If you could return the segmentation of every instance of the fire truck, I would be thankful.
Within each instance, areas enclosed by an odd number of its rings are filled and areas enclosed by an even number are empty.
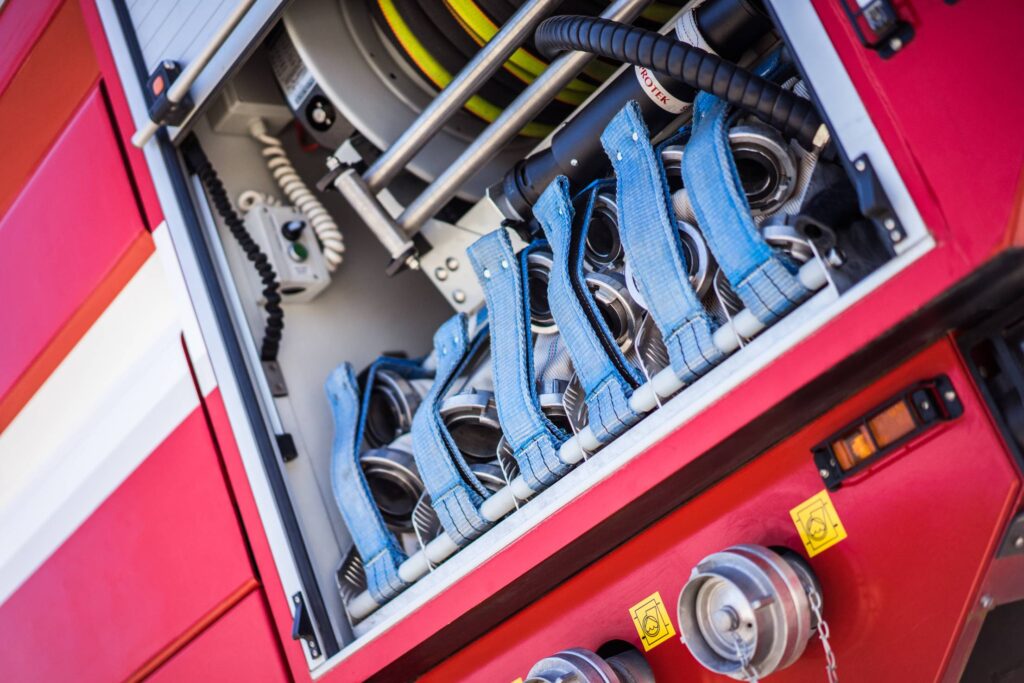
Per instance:
[[[1024,213],[1023,59],[1024,3],[1000,0],[0,0],[0,282],[7,293],[0,334],[0,679],[7,681],[430,681],[662,683],[700,681],[1024,681]]]

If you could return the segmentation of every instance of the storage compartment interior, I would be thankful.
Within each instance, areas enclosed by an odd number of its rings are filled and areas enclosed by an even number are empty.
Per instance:
[[[706,134],[692,123],[692,90],[651,69],[623,67],[612,59],[595,60],[514,136],[490,154],[412,230],[403,216],[487,129],[542,70],[546,59],[532,41],[451,117],[429,144],[370,194],[380,204],[367,209],[333,187],[346,172],[364,174],[511,13],[489,23],[448,10],[447,4],[297,0],[203,109],[178,147],[259,401],[289,494],[276,504],[293,508],[329,624],[314,624],[344,644],[398,618],[503,545],[503,539],[539,519],[616,468],[822,325],[921,253],[931,243],[875,132],[851,128],[849,108],[861,106],[831,47],[811,65],[800,58],[829,43],[811,9],[768,8],[742,0],[708,0],[724,17],[666,3],[653,3],[636,25],[682,35],[751,71],[779,58],[783,66],[769,79],[814,110],[825,125],[809,140],[745,111],[728,118],[728,143],[738,178],[714,168],[712,183],[735,182],[760,249],[797,292],[772,315],[747,305],[759,293],[745,290],[720,264],[748,255],[723,252],[700,223],[716,215],[687,168],[688,145]],[[636,242],[622,239],[614,169],[599,140],[603,127],[635,91],[662,104],[639,107],[666,175],[664,197],[650,196],[673,214],[665,251],[677,250],[700,308],[707,364],[689,375],[664,337],[663,322],[679,312],[652,313],[650,265],[638,265]],[[531,317],[533,404],[565,467],[542,485],[524,474],[499,413],[492,349],[486,340],[485,295],[465,248],[504,223],[522,257],[521,295]],[[466,313],[471,337],[483,334],[437,402],[437,415],[461,455],[462,482],[482,500],[486,532],[463,546],[477,549],[464,558],[424,493],[421,456],[410,434],[412,414],[429,393],[439,361],[432,338],[457,310]],[[571,245],[580,249],[576,296],[602,356],[626,383],[632,426],[608,437],[592,426],[593,398],[572,359],[586,343],[568,344],[559,329],[564,309],[547,301],[559,257],[532,208],[555,174],[569,172],[575,217]],[[367,415],[358,457],[387,536],[402,556],[401,587],[387,598],[367,589],[366,575],[340,507],[357,495],[331,487],[337,420],[325,393],[325,382],[344,361],[351,365]],[[397,224],[412,246],[403,251],[367,224]],[[549,135],[575,111],[596,124]],[[580,1],[555,11],[598,13],[602,4]],[[402,359],[390,365],[367,372],[381,355]],[[848,84],[817,88],[818,73]],[[537,511],[527,521],[516,511],[525,505]]]

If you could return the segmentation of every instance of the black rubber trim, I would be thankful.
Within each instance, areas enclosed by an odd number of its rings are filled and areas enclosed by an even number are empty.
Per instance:
[[[205,239],[179,155],[169,139],[166,129],[161,129],[155,136],[184,220],[186,229],[217,321],[218,329],[231,365],[268,479],[288,540],[307,602],[316,622],[326,659],[340,650],[304,541],[273,446],[271,434],[263,418],[256,392],[244,360],[244,353],[234,330],[230,313],[218,279],[216,267]],[[114,6],[141,88],[147,80],[144,59],[124,0],[114,0]]]

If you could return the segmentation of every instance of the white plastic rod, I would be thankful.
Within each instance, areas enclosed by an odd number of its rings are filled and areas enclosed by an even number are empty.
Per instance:
[[[235,8],[224,23],[219,28],[211,40],[202,50],[185,68],[179,76],[171,85],[167,93],[167,99],[174,104],[182,101],[199,75],[255,3],[255,0],[242,0]],[[149,120],[146,125],[135,132],[131,140],[134,146],[142,148],[160,128],[162,124]]]

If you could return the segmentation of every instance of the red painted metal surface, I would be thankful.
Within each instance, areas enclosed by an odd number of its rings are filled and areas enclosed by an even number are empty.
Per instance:
[[[4,91],[28,55],[33,46],[53,17],[54,13],[61,4],[61,0],[9,0],[0,12],[0,94]]]
[[[153,683],[178,683],[186,681],[217,681],[221,683],[276,683],[290,680],[279,653],[274,633],[260,594],[254,591],[158,669],[147,680]]]
[[[254,583],[253,571],[204,416],[198,407],[0,609],[0,670],[5,681],[53,680],[102,681],[124,680],[239,591]]]
[[[292,618],[292,604],[281,583],[266,534],[248,480],[219,389],[215,389],[202,400],[215,441],[223,459],[226,476],[233,489],[238,512],[244,526],[252,556],[256,564],[270,610],[270,617],[280,641],[291,673],[298,680],[310,680],[309,669],[301,644],[291,638]]]
[[[94,89],[0,223],[0,288],[6,291],[4,325],[18,334],[0,334],[0,398],[4,397],[84,302],[99,287],[140,235],[145,232],[100,90]]]
[[[982,0],[970,3],[947,4],[936,0],[916,0],[896,3],[901,13],[915,26],[916,34],[906,47],[888,60],[859,44],[839,2],[832,0],[814,0],[814,5],[885,142],[894,155],[902,157],[901,172],[923,178],[914,196],[919,206],[935,204],[953,233],[950,237],[969,260],[987,258],[999,242],[978,239],[978,232],[989,234],[1008,224],[1019,202],[1018,192],[1024,169],[1024,136],[1012,131],[1016,122],[1024,121],[1024,92],[1008,85],[1024,67],[1024,54],[1020,49],[1020,31],[1024,23],[1024,4],[1015,0]],[[933,230],[940,225],[932,214],[928,221]]]
[[[67,0],[68,4],[79,4],[82,20],[90,40],[94,57],[99,68],[116,128],[123,143],[122,149],[132,172],[132,178],[148,227],[152,230],[163,221],[163,213],[142,151],[130,143],[130,139],[135,130],[135,125],[99,14],[94,0]]]
[[[939,679],[960,631],[963,617],[977,600],[977,588],[1009,515],[1019,502],[1020,484],[1017,472],[949,342],[941,342],[827,414],[597,562],[448,659],[424,677],[423,681],[509,681],[525,675],[534,662],[561,649],[578,646],[596,649],[612,640],[624,640],[643,650],[627,609],[659,590],[676,627],[675,603],[691,569],[702,557],[733,544],[751,542],[803,550],[788,511],[824,488],[809,449],[851,420],[914,382],[947,373],[964,402],[965,414],[956,421],[933,429],[882,461],[869,475],[830,494],[849,537],[809,561],[822,583],[825,606],[842,679],[854,681],[926,681]],[[676,637],[646,653],[660,683],[722,679],[701,668]],[[824,658],[816,637],[796,665],[771,677],[773,681],[824,680]],[[673,437],[651,450],[668,460],[685,445]]]
[[[7,211],[16,196],[97,80],[99,73],[79,7],[73,0],[66,0],[54,15],[55,2],[39,0],[12,0],[0,12],[0,128],[3,132],[3,162],[0,166],[0,216]],[[49,25],[42,23],[52,15]],[[23,53],[31,47],[31,53]]]

